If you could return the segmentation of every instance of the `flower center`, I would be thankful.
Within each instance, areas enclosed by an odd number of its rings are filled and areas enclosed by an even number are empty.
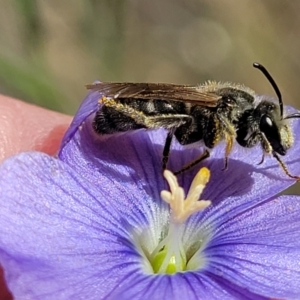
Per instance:
[[[173,274],[177,272],[182,272],[192,268],[189,264],[191,261],[191,256],[195,254],[201,245],[201,241],[194,243],[191,248],[188,254],[183,245],[183,237],[186,221],[191,215],[204,209],[210,205],[212,201],[199,199],[210,177],[210,171],[206,168],[202,168],[196,175],[191,185],[186,198],[183,188],[178,185],[178,181],[174,174],[167,170],[164,172],[164,176],[170,187],[170,191],[163,190],[161,193],[161,198],[170,205],[171,212],[170,217],[168,231],[165,237],[164,236],[151,254],[149,260],[154,273],[158,273]]]

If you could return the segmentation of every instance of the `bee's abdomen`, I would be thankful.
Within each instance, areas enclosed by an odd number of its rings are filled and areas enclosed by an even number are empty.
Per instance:
[[[169,114],[183,114],[187,113],[187,109],[186,104],[182,102],[172,101],[154,100],[156,99],[152,100],[146,101],[142,99],[135,99],[127,98],[125,99],[118,99],[118,102],[124,105],[132,108],[143,113],[148,116],[154,115]]]
[[[163,128],[168,129],[175,128],[187,123],[191,123],[192,119],[193,118],[186,113],[191,109],[185,103],[172,101],[154,100],[145,101],[144,99],[135,99],[129,98],[119,99],[115,99],[103,97],[101,100],[102,106],[94,118],[93,127],[96,132],[100,134],[112,134],[118,132],[123,132],[145,128],[151,129],[158,128]]]
[[[111,107],[103,106],[96,114],[93,123],[93,127],[97,134],[110,134],[118,132],[124,132],[138,129],[145,128],[145,126],[136,122],[133,118],[122,113]]]

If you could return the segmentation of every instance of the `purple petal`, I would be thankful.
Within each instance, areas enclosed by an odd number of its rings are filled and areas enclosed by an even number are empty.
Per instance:
[[[213,235],[205,250],[205,255],[209,261],[207,272],[223,279],[231,282],[251,292],[264,295],[273,298],[296,299],[300,294],[300,241],[299,237],[300,227],[300,197],[292,196],[283,196],[278,198],[263,202],[251,209],[235,211],[228,210],[226,215],[221,216],[217,213],[213,215],[211,219],[201,225],[216,223],[217,227],[213,231]],[[224,215],[227,211],[223,210]]]
[[[83,124],[87,117],[94,113],[99,109],[100,105],[98,101],[101,96],[98,92],[89,92],[88,94],[81,104],[69,128],[65,134],[62,141],[61,147],[64,147],[71,139],[77,131],[79,127]],[[96,81],[95,83],[99,82],[100,81]]]
[[[210,223],[215,224],[213,217],[220,220],[212,241],[204,251],[210,262],[209,267],[203,272],[191,272],[169,276],[145,275],[141,269],[141,259],[131,243],[130,228],[139,228],[141,232],[149,219],[147,212],[152,209],[148,195],[134,185],[125,187],[117,180],[112,184],[111,180],[104,177],[100,178],[97,186],[90,185],[83,176],[76,175],[68,165],[45,155],[35,153],[21,155],[6,162],[1,168],[0,175],[5,175],[0,187],[3,204],[0,231],[0,258],[5,270],[9,286],[16,297],[27,295],[46,298],[73,297],[79,294],[92,300],[94,295],[114,298],[126,291],[126,299],[132,297],[143,299],[147,296],[157,299],[164,294],[174,299],[196,299],[200,295],[205,299],[238,299],[244,295],[245,299],[263,299],[255,294],[263,293],[275,297],[293,296],[297,292],[299,251],[299,243],[297,239],[299,228],[299,207],[297,198],[283,197],[278,199],[280,206],[275,206],[277,202],[266,201],[243,213],[223,208],[223,216],[218,212],[211,218]],[[275,281],[280,287],[277,295],[273,290],[271,285]],[[287,285],[293,277],[296,283]],[[282,279],[278,274],[279,270],[284,275]],[[197,226],[205,226],[205,220]],[[253,280],[249,280],[249,274],[253,276]],[[287,220],[292,224],[287,227]],[[262,266],[257,263],[264,262]]]
[[[146,132],[137,131],[129,135],[120,135],[117,139],[113,138],[109,138],[104,141],[99,141],[97,136],[86,126],[83,126],[81,130],[76,133],[74,137],[62,150],[60,154],[60,159],[72,166],[78,173],[84,174],[85,178],[94,184],[98,184],[99,180],[99,176],[105,176],[114,181],[116,180],[123,181],[125,186],[135,184],[141,189],[145,189],[152,197],[159,199],[161,190],[167,188],[163,180],[162,176],[160,158],[158,154],[154,155],[155,150],[151,140]]]
[[[40,153],[28,153],[19,155],[4,162],[0,169],[1,182],[0,187],[1,214],[0,219],[0,261],[5,270],[5,275],[10,289],[16,298],[24,298],[24,294],[31,298],[47,299],[76,298],[78,294],[83,299],[96,299],[103,298],[109,292],[121,283],[128,273],[142,270],[142,259],[134,248],[132,240],[133,229],[143,231],[148,225],[147,220],[151,214],[158,215],[150,206],[149,201],[153,201],[146,193],[135,185],[128,186],[122,182],[99,176],[98,185],[91,185],[84,177],[76,173],[65,163]]]
[[[131,276],[126,280],[125,280],[120,288],[115,290],[109,295],[111,299],[120,299],[124,300],[137,299],[147,299],[158,300],[162,299],[183,300],[195,300],[199,299],[208,300],[227,300],[242,299],[257,300],[270,299],[265,297],[255,294],[224,279],[220,276],[216,276],[212,274],[191,273],[178,273],[172,276],[166,275],[157,275],[145,277],[141,275]]]
[[[48,156],[37,153],[30,153],[20,155],[5,162],[0,169],[0,175],[6,174],[0,186],[0,193],[3,197],[0,224],[0,260],[4,267],[8,284],[15,297],[36,297],[46,299],[80,297],[89,299],[110,296],[116,293],[122,296],[123,286],[130,285],[127,295],[135,294],[137,289],[142,292],[136,294],[136,299],[145,299],[144,295],[153,295],[153,299],[159,299],[160,295],[173,295],[171,299],[182,299],[182,291],[186,291],[186,299],[197,299],[199,294],[208,299],[217,299],[221,296],[229,299],[242,293],[229,288],[225,290],[220,283],[189,274],[172,276],[153,276],[144,274],[141,270],[141,259],[130,242],[129,229],[138,227],[142,232],[148,212],[151,208],[144,204],[150,199],[134,186],[129,190],[116,181],[113,189],[109,188],[112,182],[104,177],[99,180],[99,187],[92,186],[65,164]],[[191,287],[190,280],[196,285]],[[147,290],[149,286],[156,288]]]

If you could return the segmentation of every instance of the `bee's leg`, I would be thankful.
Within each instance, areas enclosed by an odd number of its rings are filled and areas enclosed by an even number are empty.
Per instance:
[[[147,126],[147,128],[157,128],[162,127],[169,130],[163,150],[162,167],[164,171],[166,169],[169,157],[170,150],[172,139],[176,131],[180,128],[185,127],[189,127],[192,121],[192,120],[191,116],[186,115],[182,114],[174,114],[176,115],[155,116],[150,116],[152,117],[147,116],[145,119],[145,123]]]
[[[278,162],[280,166],[288,177],[292,178],[300,182],[300,177],[292,175],[289,173],[288,169],[284,163],[280,158],[276,152],[273,149],[271,145],[268,141],[264,136],[261,136],[261,141],[263,149],[266,152],[264,153],[269,153],[273,155],[273,156]]]
[[[226,142],[227,142],[225,150],[225,151],[224,168],[222,169],[223,171],[227,169],[228,167],[228,158],[233,146],[234,142],[234,135],[233,137],[229,134],[227,134],[226,137]]]
[[[265,154],[263,152],[262,158],[260,162],[257,164],[259,165],[263,164],[265,158]]]
[[[287,176],[296,180],[299,182],[300,181],[300,177],[296,176],[290,174],[285,164],[284,165],[284,161],[283,163],[280,158],[277,154],[277,153],[273,151],[273,155],[276,159],[283,170]]]
[[[174,133],[173,131],[169,131],[167,136],[163,151],[162,166],[163,170],[167,169],[166,168],[169,157],[170,149],[171,144]]]
[[[226,119],[222,118],[218,119],[212,119],[213,123],[211,124],[211,128],[213,129],[208,136],[213,137],[212,143],[210,144],[209,145],[209,140],[204,140],[206,145],[212,148],[213,147],[221,140],[223,134],[222,133],[224,130],[226,143],[225,153],[224,164],[224,168],[221,170],[226,170],[228,166],[228,158],[231,151],[234,143],[234,139],[236,138],[236,131],[233,125],[229,123]]]
[[[174,175],[178,175],[188,170],[196,165],[202,161],[210,156],[210,154],[208,150],[204,150],[206,151],[199,157],[186,165],[181,169],[178,171],[174,172]]]

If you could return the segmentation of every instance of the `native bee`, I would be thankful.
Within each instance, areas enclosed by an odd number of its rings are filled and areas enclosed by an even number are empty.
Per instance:
[[[258,100],[254,91],[244,85],[227,83],[219,83],[210,81],[202,85],[197,86],[155,83],[122,83],[106,82],[87,85],[88,89],[99,91],[101,98],[98,102],[103,105],[96,113],[93,123],[93,127],[96,133],[103,135],[140,129],[152,129],[163,128],[168,131],[163,151],[162,168],[166,169],[172,140],[174,136],[181,145],[188,145],[203,141],[206,148],[205,153],[175,173],[176,174],[182,173],[209,156],[209,150],[222,140],[226,141],[225,156],[225,169],[227,168],[228,158],[235,140],[242,146],[249,148],[260,144],[265,154],[272,154],[289,177],[300,180],[300,177],[291,175],[278,155],[285,155],[287,151],[293,144],[293,138],[290,126],[284,120],[292,118],[299,118],[300,114],[297,113],[283,117],[283,103],[280,91],[272,77],[262,65],[256,63],[252,65],[262,71],[273,87],[278,97],[278,105],[269,100]]]

